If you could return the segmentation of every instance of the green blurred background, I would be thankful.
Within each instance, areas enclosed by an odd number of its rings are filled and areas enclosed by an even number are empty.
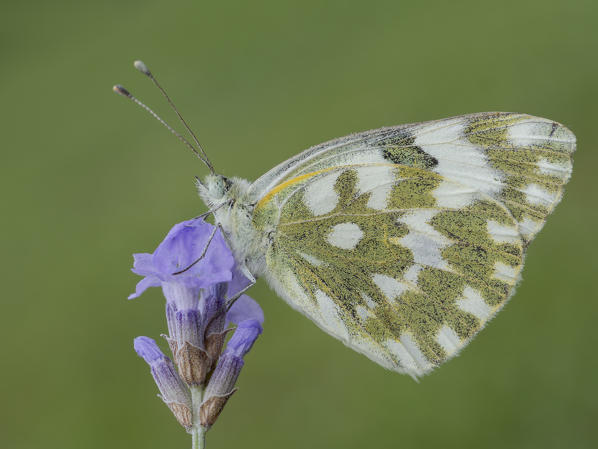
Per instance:
[[[173,123],[177,120],[150,82],[132,68],[132,60],[142,58],[157,75],[200,136],[216,167],[225,174],[254,178],[308,146],[356,131],[480,111],[499,110],[526,112],[563,122],[579,136],[574,173],[562,203],[529,250],[523,283],[505,311],[458,357],[419,382],[385,370],[333,340],[277,298],[261,280],[252,293],[266,312],[265,332],[248,358],[239,389],[208,437],[208,448],[598,448],[597,411],[597,195],[598,5],[594,0],[416,1],[253,1],[249,2],[145,1],[3,1],[0,7],[0,83],[1,119],[2,259],[0,407],[0,447],[14,449],[189,448],[191,442],[159,400],[147,366],[133,353],[132,340],[137,335],[157,336],[164,331],[163,300],[157,288],[133,302],[125,300],[139,278],[130,272],[133,252],[152,251],[173,224],[205,211],[193,188],[193,175],[207,172],[165,129],[109,89],[119,81]]]

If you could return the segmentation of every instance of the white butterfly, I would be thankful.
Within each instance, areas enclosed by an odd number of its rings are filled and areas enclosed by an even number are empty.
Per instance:
[[[521,114],[495,112],[466,115],[442,120],[378,129],[337,139],[309,149],[275,167],[254,182],[215,174],[203,150],[200,156],[213,172],[198,184],[199,193],[224,232],[240,266],[252,283],[261,276],[285,301],[315,322],[320,328],[386,368],[418,377],[458,353],[510,298],[519,279],[526,249],[558,202],[572,169],[571,153],[575,150],[575,137],[567,128],[553,121]],[[155,80],[145,66],[136,65],[141,71]],[[135,100],[123,87],[115,90]]]

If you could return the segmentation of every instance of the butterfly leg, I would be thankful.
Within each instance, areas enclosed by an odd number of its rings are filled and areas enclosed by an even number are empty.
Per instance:
[[[200,215],[193,218],[194,220],[197,219],[204,219],[219,209],[224,205],[227,203],[225,202],[218,205],[204,213],[200,214]]]
[[[246,266],[244,262],[238,265],[238,267],[241,272],[250,283],[238,292],[232,297],[227,299],[226,301],[227,307],[227,311],[234,303],[234,302],[248,290],[255,285],[257,281],[255,277],[254,277]]]
[[[242,289],[233,296],[231,298],[227,298],[226,302],[227,304],[227,311],[233,305],[235,301],[254,285],[257,281],[256,279],[247,267],[245,261],[237,262],[237,267],[249,282],[249,284]],[[230,242],[221,224],[218,224],[217,227],[220,231],[226,242],[229,247],[231,247]]]
[[[228,311],[232,306],[236,300],[242,296],[245,292],[255,285],[256,281],[254,277],[247,286],[242,289],[233,296],[231,298],[227,298],[225,302],[226,302],[226,310]]]

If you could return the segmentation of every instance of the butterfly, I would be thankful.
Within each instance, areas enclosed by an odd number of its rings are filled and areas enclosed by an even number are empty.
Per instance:
[[[489,112],[385,128],[354,134],[317,145],[276,166],[254,182],[216,174],[204,155],[211,173],[197,183],[199,194],[223,231],[243,273],[254,283],[257,278],[264,278],[272,289],[293,308],[301,312],[326,332],[386,368],[418,378],[457,354],[509,300],[520,278],[526,250],[560,200],[572,170],[572,155],[576,146],[575,134],[557,122],[520,113]],[[157,83],[145,65],[140,70]]]

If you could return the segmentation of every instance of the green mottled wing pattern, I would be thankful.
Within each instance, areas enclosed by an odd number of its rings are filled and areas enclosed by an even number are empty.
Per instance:
[[[457,353],[509,299],[519,278],[526,247],[559,200],[570,172],[575,139],[567,129],[553,122],[521,114],[491,113],[378,130],[347,137],[308,150],[283,167],[276,168],[255,183],[263,189],[252,219],[257,229],[272,234],[266,256],[266,278],[284,299],[333,336],[387,368],[419,377]]]

